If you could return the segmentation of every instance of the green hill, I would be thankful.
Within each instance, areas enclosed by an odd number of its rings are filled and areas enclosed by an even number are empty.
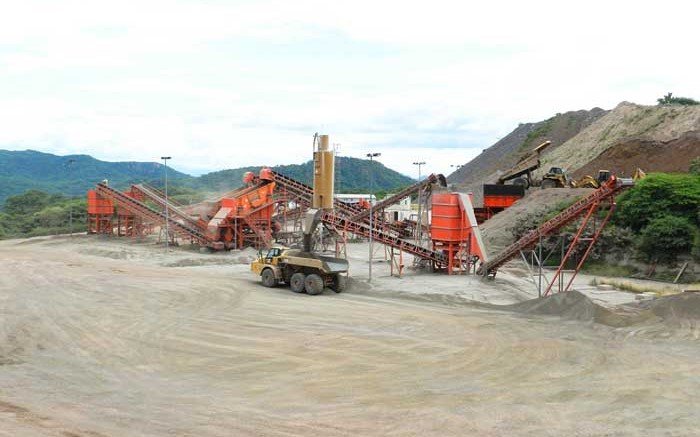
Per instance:
[[[369,192],[369,177],[370,161],[351,157],[339,157],[336,162],[336,189],[341,192]],[[252,171],[257,174],[261,166],[225,170],[209,173],[193,179],[190,186],[198,190],[217,191],[224,191],[241,185],[243,174],[248,171]],[[378,162],[372,161],[373,191],[390,191],[416,182],[411,178],[403,175],[386,167]],[[309,185],[313,184],[313,161],[309,161],[303,164],[282,165],[270,167],[275,171]]]
[[[155,162],[111,162],[101,161],[87,155],[76,155],[60,156],[31,150],[19,151],[0,150],[0,205],[4,204],[7,198],[33,189],[53,193],[76,196],[84,196],[86,191],[105,179],[109,180],[110,185],[120,189],[126,189],[132,183],[147,183],[159,187],[163,185],[163,164]],[[169,185],[174,193],[178,191],[220,192],[230,190],[242,185],[242,176],[247,171],[259,172],[260,166],[217,171],[196,177],[168,168]],[[340,157],[336,167],[338,190],[345,192],[369,191],[369,161],[355,158]],[[372,163],[373,191],[389,191],[411,184],[414,180],[389,169],[376,161]],[[313,162],[309,161],[303,164],[284,165],[272,167],[276,171],[307,184],[312,184],[313,176]]]
[[[135,182],[152,182],[160,180],[163,173],[161,164],[144,162],[107,162],[98,160],[87,155],[75,155],[61,156],[29,150],[23,151],[14,151],[0,150],[0,204],[4,203],[6,198],[32,189],[75,196],[82,196],[99,181],[106,179],[114,186],[123,187]],[[169,175],[174,181],[193,179],[188,175],[172,170]]]

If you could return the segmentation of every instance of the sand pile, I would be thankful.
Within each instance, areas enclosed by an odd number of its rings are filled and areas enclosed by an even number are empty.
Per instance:
[[[700,295],[694,294],[681,294],[663,297],[652,301],[640,303],[638,307],[621,308],[614,311],[599,305],[582,293],[574,290],[565,293],[560,293],[498,308],[528,315],[538,315],[557,316],[568,320],[589,321],[613,327],[631,327],[635,325],[656,326],[660,329],[689,328],[695,331],[700,319]]]
[[[645,304],[652,313],[668,324],[675,325],[680,325],[685,321],[700,320],[700,295],[695,293],[684,293],[663,297],[652,301]]]
[[[597,304],[585,295],[577,291],[573,290],[566,293],[559,293],[546,297],[539,298],[515,304],[502,307],[504,309],[524,314],[558,316],[564,319],[570,320],[591,321],[611,326],[628,326],[632,321],[630,317],[612,312],[612,311]]]

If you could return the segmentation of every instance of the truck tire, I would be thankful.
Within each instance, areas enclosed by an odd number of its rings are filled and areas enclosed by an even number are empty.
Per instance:
[[[541,188],[542,189],[556,188],[558,185],[556,181],[550,179],[546,179],[542,181]]]
[[[517,178],[513,181],[513,185],[520,185],[527,189],[529,188],[529,182],[526,178],[518,177],[520,178]]]
[[[300,293],[304,291],[305,285],[305,281],[306,277],[303,273],[299,272],[293,274],[290,279],[290,287],[293,292]]]
[[[343,275],[336,275],[334,279],[334,283],[332,287],[332,288],[336,293],[340,293],[346,289],[347,281],[347,277]]]
[[[304,282],[306,291],[309,295],[316,295],[322,293],[324,286],[324,282],[322,278],[317,274],[309,274],[306,278]]]
[[[275,287],[277,284],[277,279],[276,279],[273,271],[269,268],[268,268],[264,270],[263,271],[261,275],[262,280],[262,284],[266,287]]]

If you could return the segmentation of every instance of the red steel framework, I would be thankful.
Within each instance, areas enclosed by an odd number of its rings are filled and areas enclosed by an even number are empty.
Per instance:
[[[487,277],[495,277],[498,268],[525,250],[534,247],[543,237],[559,230],[568,225],[577,219],[583,218],[568,249],[543,295],[545,296],[549,294],[555,282],[561,277],[565,266],[579,243],[584,241],[588,242],[588,246],[578,261],[569,281],[560,291],[566,292],[570,287],[613,212],[615,205],[615,195],[622,190],[633,185],[632,180],[624,180],[611,176],[611,178],[592,193],[580,199],[557,215],[526,234],[520,239],[506,248],[494,258],[480,266],[477,273]],[[592,237],[587,238],[581,237],[589,224],[596,224]],[[607,213],[601,221],[597,223],[597,214],[603,205],[608,205]]]
[[[179,236],[204,246],[219,248],[241,248],[245,246],[265,247],[271,244],[274,227],[272,216],[275,211],[292,216],[297,215],[310,205],[313,190],[310,186],[265,168],[258,180],[248,179],[251,185],[228,194],[213,205],[215,212],[205,228],[203,220],[197,220],[185,212],[185,208],[168,201],[169,215],[167,219],[170,229]],[[153,188],[143,185],[133,185],[130,192],[122,193],[101,182],[89,197],[102,200],[112,205],[109,213],[102,211],[102,216],[92,215],[92,229],[111,233],[113,228],[112,219],[115,205],[118,210],[118,235],[141,235],[152,225],[163,226],[167,220],[165,214],[150,207],[143,202],[147,199],[162,207],[166,206],[164,196]],[[401,261],[403,251],[430,262],[436,269],[459,270],[465,261],[465,253],[471,253],[464,246],[469,241],[467,236],[459,245],[459,250],[447,249],[439,242],[431,249],[401,238],[395,230],[378,221],[371,231],[374,240],[398,251]],[[345,239],[349,233],[368,238],[371,228],[365,221],[370,213],[356,206],[335,199],[336,213],[324,212],[320,221]],[[439,176],[431,175],[427,179],[404,190],[379,204],[386,206],[429,186],[439,180]],[[298,209],[286,211],[290,201],[294,201]]]

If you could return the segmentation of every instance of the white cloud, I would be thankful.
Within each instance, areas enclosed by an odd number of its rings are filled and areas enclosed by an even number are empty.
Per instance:
[[[381,150],[383,163],[408,175],[416,173],[412,160],[427,160],[436,172],[449,173],[454,163],[463,163],[513,129],[519,122],[538,121],[559,112],[600,106],[610,108],[623,99],[650,104],[664,92],[700,98],[694,28],[699,8],[691,2],[668,1],[661,3],[592,1],[587,3],[494,1],[478,3],[441,0],[431,2],[359,1],[342,3],[322,1],[243,1],[55,2],[32,0],[8,5],[0,17],[0,148],[35,148],[54,153],[86,153],[108,160],[156,160],[163,153],[172,154],[174,167],[195,172],[250,165],[297,163],[310,159],[310,139],[315,131],[329,133],[342,147],[342,154],[361,157],[368,150]]]

